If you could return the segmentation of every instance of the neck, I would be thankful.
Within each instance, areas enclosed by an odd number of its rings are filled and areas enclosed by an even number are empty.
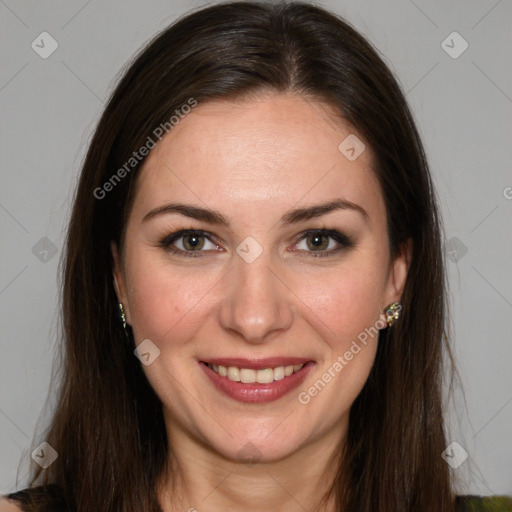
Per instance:
[[[341,432],[339,427],[304,446],[298,451],[282,460],[258,462],[254,464],[230,460],[190,436],[174,424],[169,439],[173,440],[169,463],[170,470],[162,478],[159,493],[160,501],[163,512],[212,512],[230,510],[243,510],[249,512],[268,510],[275,512],[301,512],[305,510],[317,512],[335,512],[334,498],[330,497],[325,503],[322,502],[334,479],[339,463],[340,439],[344,439],[345,429]]]

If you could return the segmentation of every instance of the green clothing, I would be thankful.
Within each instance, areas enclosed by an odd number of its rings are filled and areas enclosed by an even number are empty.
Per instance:
[[[487,497],[471,496],[458,496],[456,500],[457,505],[456,512],[507,512],[512,511],[512,497],[508,496],[491,496]]]

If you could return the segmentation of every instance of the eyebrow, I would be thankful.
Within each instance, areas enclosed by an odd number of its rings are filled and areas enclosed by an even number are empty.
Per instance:
[[[364,208],[352,202],[342,199],[338,199],[324,203],[291,210],[281,217],[279,223],[283,226],[299,223],[303,221],[320,217],[337,210],[349,210],[357,212],[361,214],[366,222],[370,224],[370,217]],[[157,216],[176,213],[198,220],[206,222],[211,224],[229,227],[229,221],[220,213],[210,209],[181,203],[169,203],[156,208],[148,212],[141,221],[145,222]]]

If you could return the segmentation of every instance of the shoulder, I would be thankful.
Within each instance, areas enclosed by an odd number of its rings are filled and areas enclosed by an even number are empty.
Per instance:
[[[512,512],[512,496],[483,496],[465,495],[456,497],[456,512]]]
[[[23,512],[23,509],[16,505],[15,502],[11,501],[4,497],[0,497],[0,512]]]

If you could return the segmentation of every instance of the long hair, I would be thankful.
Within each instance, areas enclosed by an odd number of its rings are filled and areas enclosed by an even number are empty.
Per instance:
[[[173,455],[165,433],[161,402],[149,384],[134,353],[133,337],[126,337],[117,315],[117,300],[113,284],[111,242],[123,246],[124,230],[133,196],[137,174],[144,160],[130,161],[134,154],[185,105],[215,99],[240,99],[264,91],[295,94],[331,106],[341,120],[353,126],[375,153],[375,172],[385,201],[391,255],[395,257],[406,239],[413,239],[413,252],[403,296],[401,320],[390,330],[381,331],[376,358],[367,382],[351,408],[349,429],[331,491],[338,510],[364,512],[452,512],[455,502],[448,466],[440,455],[446,447],[442,400],[444,361],[454,362],[448,339],[446,285],[439,210],[422,143],[401,88],[373,46],[343,19],[321,8],[302,2],[277,3],[227,2],[189,13],[159,34],[134,58],[113,92],[91,140],[78,183],[66,241],[62,288],[63,352],[60,389],[54,415],[44,438],[60,455],[46,471],[35,465],[29,484],[60,490],[63,509],[81,512],[100,511],[111,512],[160,511],[156,483]],[[43,511],[50,500],[48,493],[38,500]]]

